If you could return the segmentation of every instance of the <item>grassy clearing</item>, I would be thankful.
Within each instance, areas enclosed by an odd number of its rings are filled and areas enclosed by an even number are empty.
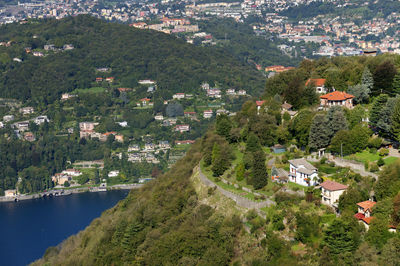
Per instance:
[[[400,158],[391,156],[389,157],[388,157],[384,159],[383,158],[385,165],[389,165],[397,161],[397,160]]]
[[[379,155],[378,153],[374,154],[369,152],[371,151],[367,150],[364,150],[364,151],[351,155],[345,157],[345,159],[353,160],[364,163],[367,161],[372,162],[376,161],[379,159]]]

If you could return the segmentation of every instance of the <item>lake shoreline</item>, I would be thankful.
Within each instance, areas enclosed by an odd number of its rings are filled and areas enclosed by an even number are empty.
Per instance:
[[[132,183],[134,184],[119,184],[107,187],[105,191],[101,190],[97,187],[89,188],[90,187],[77,188],[73,188],[61,190],[62,189],[52,190],[49,192],[41,192],[33,194],[27,195],[19,195],[10,197],[2,196],[0,198],[0,203],[5,202],[17,202],[23,200],[29,200],[38,199],[46,197],[56,197],[67,196],[73,194],[89,192],[107,192],[113,190],[126,190],[137,189],[143,186],[143,184]],[[50,192],[54,192],[56,191],[60,191],[60,194],[52,195],[54,194]]]

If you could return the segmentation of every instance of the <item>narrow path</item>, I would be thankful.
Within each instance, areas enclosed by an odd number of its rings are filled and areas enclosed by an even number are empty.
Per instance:
[[[364,169],[364,165],[361,163],[356,163],[345,159],[337,158],[330,158],[328,159],[334,161],[336,165],[343,167],[347,167],[351,168],[354,172],[358,173],[362,176],[371,176],[377,179],[378,179],[378,175],[374,173],[367,171]]]
[[[275,205],[275,202],[269,199],[259,202],[255,202],[251,200],[241,196],[233,193],[220,187],[210,180],[203,174],[199,165],[198,167],[199,171],[199,177],[203,184],[209,187],[215,187],[225,196],[235,201],[236,204],[241,207],[249,209],[254,209],[258,210],[261,208],[268,206]]]

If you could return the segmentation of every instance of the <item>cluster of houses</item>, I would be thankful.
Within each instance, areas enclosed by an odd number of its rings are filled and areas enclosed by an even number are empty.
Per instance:
[[[137,144],[130,145],[128,148],[128,161],[133,162],[146,162],[156,164],[160,161],[156,158],[155,154],[157,154],[161,151],[165,151],[171,149],[171,147],[168,141],[164,140],[160,141],[156,144],[150,142],[145,144],[142,148]],[[121,153],[120,158],[122,158],[122,154]]]
[[[207,96],[210,98],[220,99],[222,96],[222,90],[218,88],[213,88],[207,83],[203,83],[201,86],[202,89],[206,91]],[[237,93],[235,89],[227,89],[226,91],[226,95],[233,96],[237,95],[240,96],[246,96],[247,94],[248,93],[244,90],[238,90]]]
[[[51,51],[55,52],[62,51],[74,50],[74,45],[70,44],[64,44],[62,48],[56,48],[54,44],[46,44],[48,45],[44,45],[43,49],[48,52]],[[25,51],[28,54],[33,54],[31,55],[38,57],[42,57],[46,55],[43,52],[39,51],[33,51],[31,47],[27,47],[26,46]]]
[[[11,128],[13,128],[15,133],[16,134],[18,138],[23,139],[27,141],[35,141],[36,139],[33,133],[29,131],[30,122],[32,122],[36,124],[36,125],[40,125],[46,122],[50,122],[50,121],[46,115],[40,115],[29,120],[19,121],[11,124]],[[35,111],[33,107],[23,107],[19,109],[19,113],[23,116],[28,116],[34,113]],[[14,115],[5,115],[2,122],[0,122],[0,128],[3,128],[6,124],[15,120],[16,119]]]
[[[339,197],[348,189],[348,186],[331,180],[327,180],[321,183],[318,174],[318,169],[301,157],[300,159],[289,160],[290,169],[288,174],[285,170],[273,167],[271,173],[271,178],[273,182],[284,183],[291,182],[308,187],[313,186],[321,189],[321,203],[338,210]],[[369,200],[357,203],[358,212],[353,216],[368,229],[370,224],[373,219],[372,212],[374,205],[375,207],[376,202]],[[389,232],[396,232],[395,226],[389,225]]]
[[[96,126],[100,123],[92,122],[82,122],[80,123],[79,124],[80,134],[80,138],[97,138],[101,141],[106,141],[109,136],[112,135],[114,136],[116,141],[121,142],[125,141],[123,135],[119,135],[118,133],[113,131],[113,132],[100,133],[95,131],[95,126]]]

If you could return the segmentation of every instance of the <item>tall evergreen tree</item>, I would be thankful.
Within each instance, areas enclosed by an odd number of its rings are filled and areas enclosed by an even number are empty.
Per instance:
[[[335,219],[331,225],[326,230],[324,239],[323,244],[329,248],[332,253],[336,255],[343,254],[346,252],[352,252],[356,250],[358,246],[359,241],[356,230],[347,222],[340,219]]]
[[[252,181],[254,189],[260,189],[267,185],[268,181],[268,175],[265,163],[265,156],[264,151],[260,150],[256,152],[255,151],[253,158],[252,177]]]
[[[246,152],[256,152],[256,151],[261,149],[261,148],[258,137],[253,133],[251,132],[248,137],[246,143]]]
[[[378,95],[382,93],[387,93],[391,96],[393,92],[393,88],[392,86],[394,77],[397,73],[396,66],[395,68],[394,64],[388,61],[385,61],[378,65],[374,73],[374,82],[373,95]]]
[[[350,86],[349,85],[348,92],[348,93],[353,95],[354,97],[354,102],[357,103],[367,102],[369,98],[369,96],[370,90],[369,90],[367,85],[361,84],[356,84],[358,85]]]
[[[395,98],[389,98],[385,105],[382,109],[380,113],[380,117],[376,127],[381,132],[379,133],[383,136],[390,136],[390,133],[392,121],[392,117],[396,104],[397,99]]]
[[[232,129],[232,124],[227,115],[223,114],[222,115],[218,115],[216,121],[216,133],[221,136],[226,137],[224,138],[229,139],[230,135],[231,127]]]
[[[395,94],[400,94],[400,75],[399,73],[395,75],[393,79],[393,84],[392,84],[394,92],[393,90],[394,95]]]
[[[317,114],[314,118],[311,125],[309,136],[309,147],[312,149],[319,149],[328,146],[329,142],[329,137],[327,127],[327,122],[326,117],[322,114]]]
[[[381,117],[381,112],[382,110],[385,106],[389,98],[387,94],[381,94],[375,99],[372,105],[370,112],[370,122],[371,126],[376,127]]]
[[[362,85],[366,86],[368,93],[368,94],[372,91],[374,84],[374,82],[372,74],[367,66],[364,69],[361,79],[361,85]]]
[[[400,140],[400,100],[399,98],[396,102],[396,104],[392,114],[391,121],[391,133],[399,142]]]
[[[341,130],[347,130],[348,128],[348,124],[342,108],[339,106],[332,106],[328,111],[327,116],[326,114],[327,126],[327,133],[329,137],[329,141],[333,138],[336,133]]]

